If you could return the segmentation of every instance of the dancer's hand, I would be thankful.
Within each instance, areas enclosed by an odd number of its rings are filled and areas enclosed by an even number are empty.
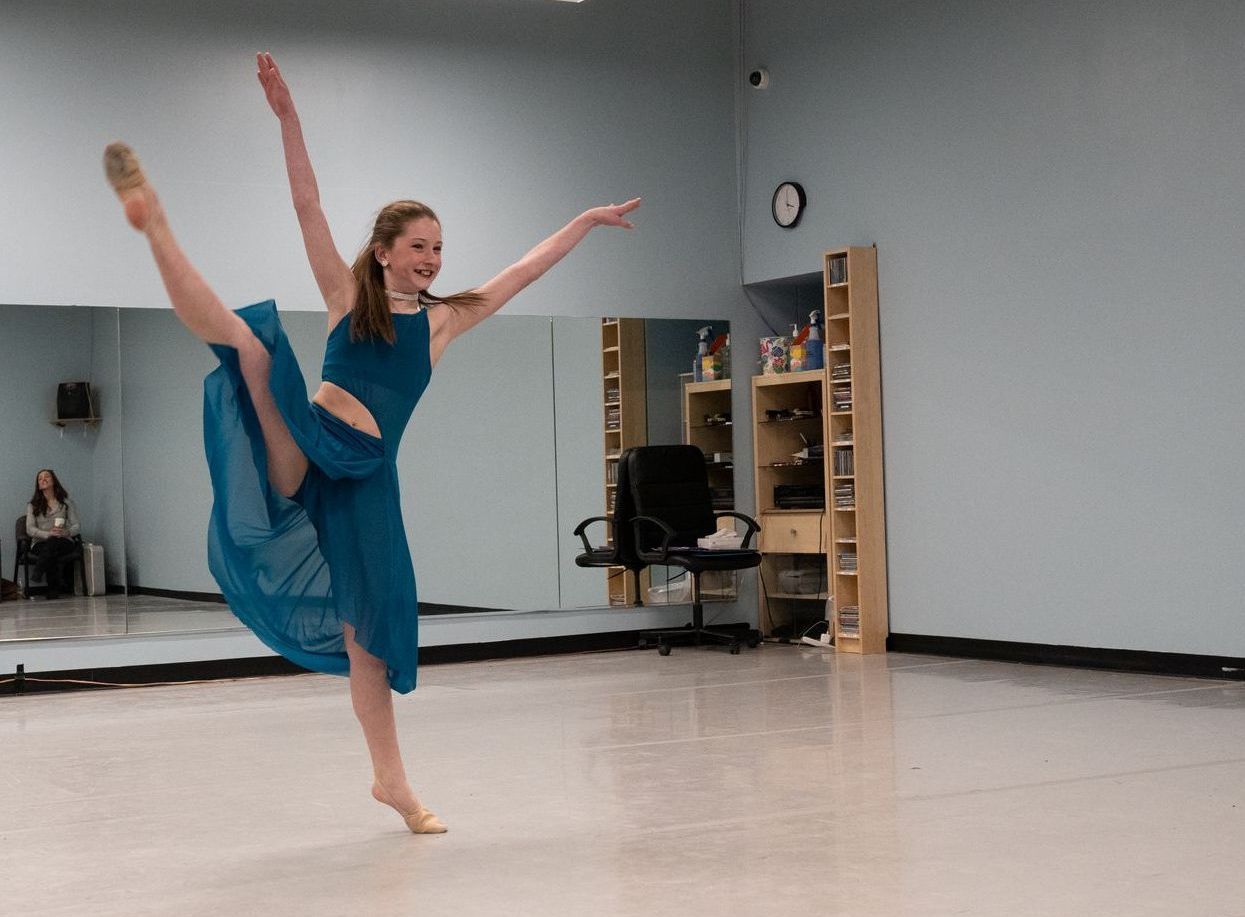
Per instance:
[[[633,224],[624,218],[624,215],[638,208],[641,202],[639,197],[620,205],[610,205],[591,209],[585,213],[592,221],[596,225],[614,226],[633,230]]]
[[[267,100],[275,115],[280,118],[296,115],[292,96],[271,54],[266,52],[259,52],[257,56],[257,76],[265,92]]]

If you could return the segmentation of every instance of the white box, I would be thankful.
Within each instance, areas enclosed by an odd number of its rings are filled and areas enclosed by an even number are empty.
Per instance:
[[[83,543],[83,557],[85,573],[85,583],[78,583],[80,594],[91,596],[103,595],[106,590],[104,558],[102,546],[94,543]]]

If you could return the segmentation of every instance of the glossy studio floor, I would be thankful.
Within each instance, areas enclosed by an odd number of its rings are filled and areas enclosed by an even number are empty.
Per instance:
[[[424,667],[420,689],[397,705],[411,770],[427,801],[451,826],[447,836],[417,837],[367,795],[369,771],[342,680],[308,675],[156,688],[0,697],[0,911],[23,915],[350,914],[493,915],[1245,915],[1245,684],[896,654],[865,658],[824,654],[816,649],[766,645],[733,657],[718,651],[624,652]]]

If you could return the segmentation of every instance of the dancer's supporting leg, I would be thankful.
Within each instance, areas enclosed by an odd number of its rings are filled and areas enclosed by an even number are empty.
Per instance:
[[[113,143],[106,148],[104,159],[107,177],[123,203],[127,220],[147,237],[158,268],[175,312],[188,329],[205,342],[230,345],[238,351],[240,366],[259,420],[268,456],[268,475],[270,483],[284,496],[292,496],[301,484],[307,469],[307,460],[293,439],[274,402],[268,385],[271,362],[268,352],[243,320],[225,307],[187,258],[174,237],[159,201],[132,151],[125,144]]]
[[[398,742],[391,692],[387,678],[387,667],[383,660],[371,655],[356,642],[353,628],[346,623],[343,630],[350,663],[350,685],[353,708],[363,730],[373,764],[374,773],[373,796],[379,801],[392,807],[402,815],[411,831],[418,833],[442,833],[447,829],[433,814],[423,807],[408,782]]]

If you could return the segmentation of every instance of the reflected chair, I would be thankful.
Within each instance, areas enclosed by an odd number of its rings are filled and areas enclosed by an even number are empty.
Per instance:
[[[26,598],[30,598],[30,569],[37,564],[38,559],[32,552],[33,540],[28,534],[25,513],[16,518],[15,529],[16,555],[14,562],[13,581],[18,583],[22,593]],[[80,536],[73,536],[75,550],[61,558],[62,564],[73,563],[85,591],[86,577],[83,543]],[[71,582],[68,593],[76,594],[76,589]]]
[[[762,555],[749,547],[753,535],[761,528],[750,516],[732,511],[715,511],[712,504],[704,453],[695,445],[641,446],[629,451],[624,460],[635,514],[633,524],[637,560],[652,565],[680,566],[692,577],[693,622],[681,628],[646,631],[642,637],[656,640],[661,655],[669,655],[673,643],[728,644],[731,654],[738,654],[744,641],[752,648],[760,642],[760,632],[745,627],[742,632],[705,628],[700,576],[707,571],[732,571],[758,567]],[[748,528],[739,548],[727,550],[697,548],[697,539],[714,534],[719,516],[730,516],[744,521]]]
[[[633,574],[635,593],[634,606],[643,606],[640,573],[647,564],[638,558],[635,551],[634,534],[630,525],[634,512],[627,473],[627,457],[632,450],[624,450],[617,461],[617,478],[615,482],[615,495],[612,515],[591,517],[580,522],[573,533],[581,539],[585,551],[575,557],[576,566],[587,568],[624,567]],[[589,526],[597,522],[606,522],[608,543],[599,547],[593,547],[585,534]]]

